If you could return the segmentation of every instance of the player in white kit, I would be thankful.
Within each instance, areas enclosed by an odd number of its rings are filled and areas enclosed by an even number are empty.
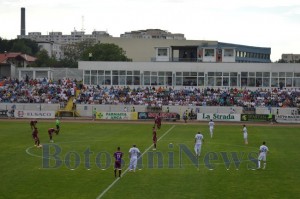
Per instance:
[[[208,124],[209,125],[209,129],[211,138],[213,137],[214,126],[215,124],[211,118]]]
[[[138,156],[140,153],[139,149],[135,146],[137,145],[133,145],[133,147],[131,147],[129,151],[130,161],[129,171],[133,171],[135,172],[137,164]]]
[[[248,144],[248,135],[246,125],[243,125],[243,129],[242,130],[245,143],[246,144]]]
[[[264,143],[260,146],[258,160],[258,169],[262,168],[261,167],[261,160],[264,162],[263,167],[264,170],[266,167],[266,160],[267,152],[269,151],[267,146],[266,145],[265,146],[266,142],[262,142]]]
[[[196,156],[199,157],[201,153],[201,149],[202,143],[204,140],[204,136],[200,133],[202,132],[198,132],[195,136],[195,144],[194,148]]]

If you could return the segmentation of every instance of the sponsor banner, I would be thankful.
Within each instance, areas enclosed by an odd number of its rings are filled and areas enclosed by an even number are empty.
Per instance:
[[[203,121],[207,121],[211,119],[215,121],[240,121],[241,119],[241,115],[239,114],[230,114],[214,113],[198,113],[197,116],[197,120]]]
[[[276,117],[276,121],[279,123],[300,123],[300,115],[279,115]]]
[[[241,114],[241,121],[256,121],[254,122],[259,121],[268,121],[268,115],[266,114]]]
[[[137,114],[138,116],[137,112],[97,112],[96,115],[96,119],[114,120],[137,120]]]
[[[180,115],[174,112],[138,112],[138,119],[143,119],[141,120],[147,119],[152,120],[150,119],[154,120],[157,115],[161,115],[159,116],[163,119],[174,119],[178,120],[180,119]]]
[[[8,117],[8,110],[0,110],[0,117]]]
[[[14,115],[15,118],[43,118],[47,119],[50,118],[55,118],[55,111],[36,111],[20,110],[15,110]]]

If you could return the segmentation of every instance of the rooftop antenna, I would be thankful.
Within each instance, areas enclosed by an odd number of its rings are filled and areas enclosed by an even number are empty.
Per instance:
[[[82,26],[81,31],[85,31],[84,26],[84,16],[82,16]]]

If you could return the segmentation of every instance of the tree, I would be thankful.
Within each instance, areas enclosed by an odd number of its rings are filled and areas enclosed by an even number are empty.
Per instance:
[[[48,52],[46,50],[42,50],[38,52],[36,56],[37,57],[37,61],[36,59],[35,63],[31,64],[32,67],[54,67],[58,64],[56,60],[54,59],[56,58],[53,58],[49,57]]]
[[[88,40],[84,41],[72,44],[67,44],[62,47],[62,49],[64,53],[64,57],[61,61],[65,67],[77,67],[77,63],[80,58],[81,56],[82,58],[83,51],[89,47],[92,46],[93,42],[93,40]]]
[[[81,59],[85,61],[91,60],[90,59],[90,55],[92,55],[92,60],[95,61],[132,61],[131,59],[127,58],[126,53],[123,49],[118,46],[114,44],[106,43],[100,43],[96,44],[87,48],[83,53]]]

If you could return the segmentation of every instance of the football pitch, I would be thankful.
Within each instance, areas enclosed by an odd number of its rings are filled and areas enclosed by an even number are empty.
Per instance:
[[[121,198],[166,199],[217,198],[298,198],[300,194],[300,162],[299,158],[300,144],[300,126],[293,125],[247,124],[249,145],[244,145],[242,130],[242,123],[227,125],[216,123],[213,139],[209,137],[208,123],[163,123],[161,129],[157,133],[158,137],[157,150],[153,151],[152,142],[152,122],[146,123],[130,123],[74,122],[61,120],[61,129],[59,135],[53,135],[54,143],[49,143],[48,128],[55,128],[55,121],[38,121],[39,137],[43,146],[41,149],[34,147],[29,121],[4,120],[0,122],[1,129],[0,138],[0,147],[1,151],[0,160],[1,178],[0,199],[29,198],[62,198],[71,199]],[[129,163],[128,150],[135,143],[140,150],[141,154],[136,172],[128,172]],[[256,170],[258,150],[264,140],[269,149],[266,169]],[[115,178],[113,170],[114,164],[113,154],[119,145],[123,154],[122,178]],[[199,130],[204,134],[204,141],[199,159],[194,156],[194,137]]]

